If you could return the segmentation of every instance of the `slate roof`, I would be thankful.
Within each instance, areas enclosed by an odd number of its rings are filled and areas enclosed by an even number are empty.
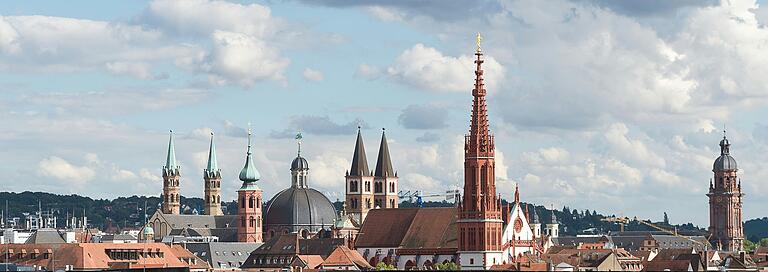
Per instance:
[[[664,271],[668,269],[667,271],[689,271],[689,268],[692,268],[690,262],[683,260],[671,260],[661,261],[662,260],[657,261],[655,260],[650,262],[645,263],[642,271]]]
[[[356,248],[365,247],[396,247],[402,249],[440,248],[451,249],[456,249],[458,245],[456,234],[457,209],[453,207],[446,207],[442,208],[412,208],[390,209],[374,209],[369,212],[362,226],[355,244]]]
[[[190,228],[196,228],[200,229],[205,228],[235,228],[236,230],[237,215],[219,215],[215,216],[211,215],[199,215],[177,214],[160,214],[170,226],[171,229]]]
[[[62,235],[55,229],[39,229],[33,233],[25,242],[25,244],[51,244],[66,243],[66,242]]]
[[[210,243],[186,243],[186,248],[196,256],[208,263],[212,268],[217,269],[222,268],[222,264],[227,266],[223,268],[238,267],[245,262],[251,253],[262,244],[260,243],[225,242],[227,243],[217,242]]]
[[[329,227],[333,226],[337,219],[336,210],[332,203],[327,197],[317,190],[310,188],[301,188],[293,186],[283,190],[277,194],[267,203],[267,207],[264,226],[318,226],[323,225]]]
[[[368,176],[370,173],[369,169],[362,137],[360,129],[358,130],[357,138],[351,166],[349,173],[350,176]]]
[[[386,137],[384,131],[382,131],[382,135],[376,166],[374,176],[379,177],[391,177],[395,176],[391,161],[390,154]]]
[[[555,237],[551,238],[555,245],[566,246],[577,246],[580,244],[595,243],[604,242],[608,243],[612,243],[611,238],[606,236],[562,236],[560,237]]]
[[[293,258],[300,255],[317,255],[323,258],[328,257],[336,247],[345,243],[344,238],[324,238],[300,239],[297,232],[285,234],[277,235],[263,244],[258,248],[252,252],[241,268],[280,267],[284,266],[266,263],[261,263],[256,260],[263,258],[277,256],[284,257],[289,256]]]

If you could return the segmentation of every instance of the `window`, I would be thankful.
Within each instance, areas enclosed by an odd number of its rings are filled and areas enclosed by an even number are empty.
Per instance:
[[[365,184],[365,190],[366,192],[370,192],[370,181],[366,181]]]
[[[245,201],[245,197],[241,197],[240,202],[241,204],[241,208],[245,208],[245,203],[246,205]]]
[[[250,208],[254,208],[254,206],[255,200],[253,196],[249,197],[248,207]]]
[[[370,209],[371,207],[371,203],[370,199],[366,199],[367,203],[366,208]]]
[[[350,186],[349,191],[352,192],[357,192],[358,190],[358,182],[356,180],[352,180],[351,182],[350,180]]]
[[[383,184],[380,182],[375,182],[374,185],[374,192],[377,193],[382,193],[383,191]]]
[[[395,208],[395,203],[394,199],[391,199],[390,202],[390,208]]]
[[[470,264],[474,264],[474,259],[472,258],[470,258]]]
[[[395,191],[395,186],[393,185],[395,185],[392,181],[390,184],[389,182],[390,193],[394,193]]]

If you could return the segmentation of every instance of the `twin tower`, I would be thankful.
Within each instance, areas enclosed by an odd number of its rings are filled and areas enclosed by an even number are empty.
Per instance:
[[[363,139],[359,127],[352,161],[350,170],[345,174],[346,193],[345,212],[353,217],[359,223],[363,222],[369,210],[383,208],[397,208],[399,200],[398,195],[398,177],[392,166],[390,154],[385,132],[383,130],[376,164],[375,171],[370,171],[368,165]]]
[[[167,159],[162,171],[163,181],[163,201],[162,210],[164,214],[180,214],[180,168],[177,162],[175,154],[174,134],[171,130],[168,148]],[[221,171],[218,167],[216,155],[214,139],[212,133],[207,166],[203,171],[205,201],[204,210],[204,215],[222,215],[220,193],[221,195]]]

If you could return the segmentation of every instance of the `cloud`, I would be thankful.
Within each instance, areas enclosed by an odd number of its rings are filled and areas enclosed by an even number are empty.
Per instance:
[[[325,78],[322,72],[309,68],[305,68],[305,69],[302,74],[305,80],[312,81],[321,81]]]
[[[277,48],[269,47],[263,40],[241,33],[216,30],[211,36],[213,47],[212,51],[198,62],[193,61],[187,64],[187,68],[201,72],[208,73],[210,82],[216,85],[221,85],[233,83],[248,87],[252,86],[260,81],[266,80],[285,81],[283,73],[290,63],[290,60],[281,57]]]
[[[379,78],[382,74],[382,72],[380,68],[366,64],[360,64],[354,74],[354,77],[369,80],[374,80]]]
[[[422,143],[426,143],[435,142],[440,140],[440,135],[436,133],[430,132],[425,132],[425,133],[415,139],[416,141]]]
[[[142,21],[168,30],[179,35],[190,35],[204,37],[218,30],[231,31],[257,37],[265,37],[277,31],[276,27],[277,23],[271,15],[271,11],[268,7],[257,4],[249,4],[245,5],[223,1],[195,0],[154,0],[149,5],[142,16]]]
[[[427,104],[425,105],[410,105],[403,109],[398,118],[399,124],[408,129],[439,129],[447,127],[448,111],[445,107],[433,104]]]
[[[55,178],[62,182],[70,183],[71,184],[81,186],[94,178],[95,174],[94,170],[85,166],[78,166],[74,165],[62,158],[55,156],[50,156],[45,158],[38,163],[38,173],[42,176]]]
[[[369,125],[361,119],[357,119],[347,123],[337,123],[331,120],[329,116],[300,115],[291,117],[288,128],[282,131],[271,131],[270,136],[274,138],[291,138],[295,136],[298,131],[305,133],[320,135],[344,135],[354,133],[358,126],[368,129]]]
[[[473,76],[475,68],[474,62],[475,56],[463,55],[456,57],[445,56],[436,49],[419,43],[404,51],[387,70],[388,75],[397,82],[411,86],[421,90],[453,92],[469,92],[473,87]],[[504,78],[504,68],[492,57],[485,57],[485,61],[483,66],[486,89],[490,92],[494,92]]]
[[[126,75],[145,80],[150,79],[162,79],[167,78],[167,74],[165,75],[154,75],[149,64],[144,62],[110,62],[106,64],[106,69],[111,73],[117,75]]]
[[[167,89],[163,90],[123,90],[95,92],[44,92],[25,94],[18,99],[21,108],[31,109],[43,111],[54,111],[60,114],[70,114],[90,116],[95,114],[109,116],[119,114],[152,111],[158,111],[197,103],[209,97],[211,91],[195,89]]]

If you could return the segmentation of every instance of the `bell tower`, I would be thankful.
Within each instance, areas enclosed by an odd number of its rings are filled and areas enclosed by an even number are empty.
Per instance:
[[[458,247],[459,259],[462,269],[488,269],[493,265],[502,263],[502,236],[503,224],[500,197],[496,194],[495,179],[495,153],[494,138],[490,133],[486,101],[486,91],[484,87],[482,66],[483,60],[483,54],[480,47],[481,37],[478,32],[477,39],[476,59],[474,62],[476,66],[474,87],[472,91],[473,101],[469,134],[465,136],[464,159],[464,188],[462,201],[458,207],[459,211],[458,227],[459,235],[459,243]]]
[[[204,215],[222,215],[220,195],[221,193],[221,169],[218,168],[213,131],[211,137],[207,167],[203,170],[205,202],[204,207]]]
[[[382,135],[374,176],[374,208],[397,208],[398,206],[399,198],[397,194],[398,186],[397,187],[398,179],[397,174],[393,169],[387,141],[384,129],[382,129]]]
[[[175,154],[174,137],[173,131],[171,129],[166,162],[162,169],[163,185],[163,199],[162,212],[165,214],[180,214],[180,168],[177,163]]]
[[[239,179],[243,182],[241,188],[237,191],[238,195],[238,225],[237,230],[238,242],[260,243],[263,242],[262,233],[262,190],[257,186],[256,182],[260,180],[261,176],[255,167],[253,161],[251,147],[251,132],[249,127],[248,136],[248,140],[247,155],[245,164],[239,175]]]
[[[711,243],[722,250],[735,252],[743,251],[744,233],[743,235],[742,199],[744,195],[741,190],[741,182],[737,175],[738,170],[737,164],[734,158],[730,156],[730,143],[725,134],[720,142],[721,155],[715,161],[713,165],[714,181],[710,179],[710,185],[708,194],[710,209],[710,224],[709,231]]]
[[[346,186],[346,213],[352,216],[358,223],[362,224],[369,210],[374,208],[374,203],[373,186],[374,180],[373,173],[369,171],[366,155],[360,128],[359,126],[351,167],[345,176]]]

